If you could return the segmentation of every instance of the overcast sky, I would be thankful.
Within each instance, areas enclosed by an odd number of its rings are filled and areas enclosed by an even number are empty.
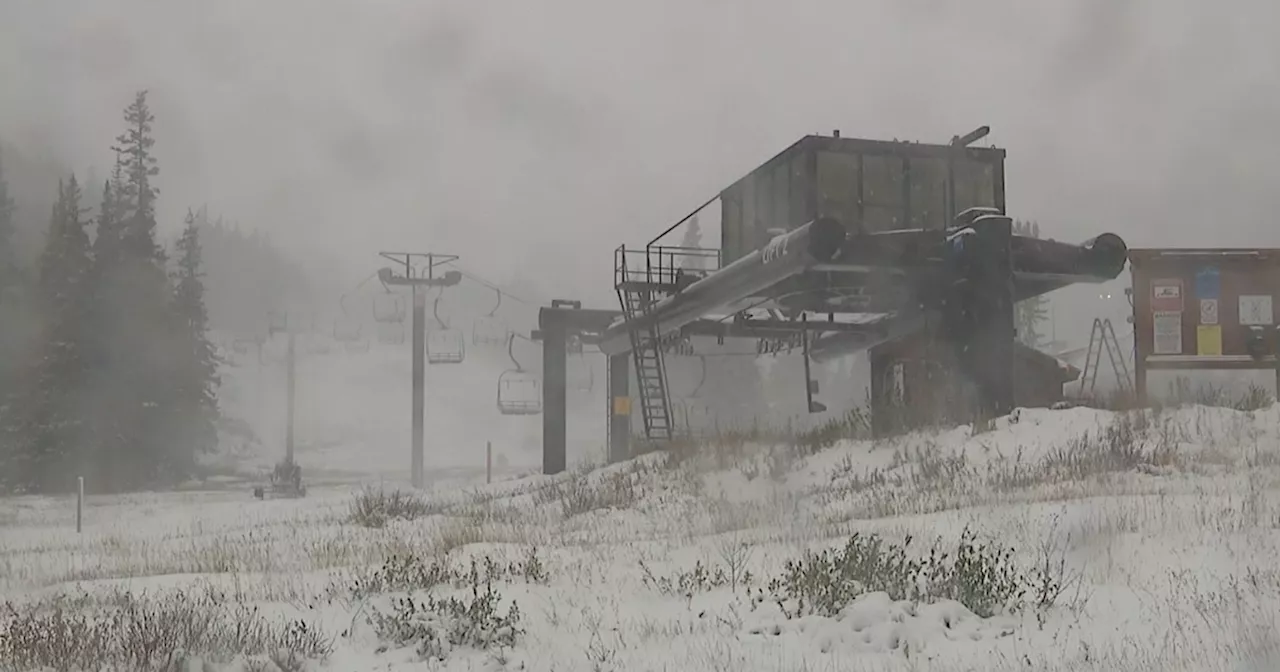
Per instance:
[[[1266,0],[1209,3],[1196,0],[974,0],[794,1],[720,0],[436,2],[422,0],[0,0],[0,138],[105,176],[121,109],[139,88],[151,89],[161,167],[161,215],[174,227],[188,205],[203,203],[354,271],[376,268],[378,248],[460,253],[469,268],[499,280],[525,278],[560,296],[578,296],[611,308],[611,251],[621,242],[642,243],[670,222],[802,135],[839,128],[848,136],[941,141],[985,123],[994,127],[989,140],[1007,148],[1010,214],[1037,219],[1052,238],[1079,239],[1111,229],[1135,245],[1280,245],[1280,165],[1272,158],[1280,149],[1280,3]]]

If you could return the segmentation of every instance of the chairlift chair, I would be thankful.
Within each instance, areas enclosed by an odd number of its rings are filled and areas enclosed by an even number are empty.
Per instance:
[[[449,327],[440,316],[438,310],[440,299],[438,296],[433,304],[433,315],[440,328],[428,333],[426,347],[428,364],[451,364],[462,363],[465,358],[465,349],[466,341],[461,331]]]
[[[329,342],[319,337],[313,337],[306,340],[303,348],[305,353],[316,355],[328,355],[331,351],[331,346]]]
[[[582,375],[577,375],[572,377],[572,386],[576,391],[589,393],[594,391],[594,369],[590,360],[580,353],[576,359],[582,366],[586,373]]]
[[[333,332],[334,340],[346,344],[362,340],[362,326],[357,322],[347,319],[340,318],[335,320]]]
[[[386,345],[399,345],[405,342],[405,332],[403,323],[389,322],[382,322],[377,325],[377,336],[379,343]]]
[[[279,339],[271,339],[264,342],[261,346],[259,352],[259,362],[269,364],[280,364],[286,362],[288,354],[286,342]]]
[[[578,334],[570,334],[566,340],[566,354],[571,355],[577,355],[576,359],[586,368],[586,375],[576,377],[571,386],[574,390],[591,393],[594,389],[594,370],[584,354],[584,346],[582,337]]]
[[[705,430],[710,413],[708,406],[699,399],[700,392],[706,382],[708,369],[705,355],[695,355],[700,362],[700,377],[693,390],[689,393],[673,403],[673,413],[676,417],[675,427],[682,427],[687,435],[692,436],[696,435],[695,424],[700,432]]]
[[[348,295],[343,294],[339,299],[340,315],[334,320],[333,333],[333,339],[345,346],[363,340],[363,327],[359,320],[353,317],[347,306]]]
[[[683,421],[676,426],[682,426],[685,434],[692,437],[702,435],[710,429],[712,424],[710,420],[712,416],[709,408],[706,404],[694,399],[687,399],[678,403],[674,406],[681,409],[679,418]]]
[[[273,310],[268,312],[268,333],[272,334],[288,330],[288,314],[282,311]]]
[[[299,312],[295,313],[286,313],[284,321],[286,330],[295,333],[311,333],[317,330],[316,316],[312,313],[306,312]]]
[[[496,403],[499,413],[503,415],[527,416],[541,414],[542,407],[541,383],[535,375],[524,370],[514,356],[513,348],[516,334],[512,333],[508,337],[508,354],[515,367],[505,371],[499,376]]]
[[[695,387],[685,398],[690,400],[698,398],[701,390],[706,383],[708,370],[707,363],[705,355],[696,355],[700,363],[700,377],[698,382]]]
[[[257,341],[250,339],[235,339],[232,343],[232,350],[234,354],[243,356],[248,355],[257,344]]]
[[[382,295],[375,296],[373,302],[373,315],[376,322],[384,324],[404,324],[406,317],[405,304],[401,296],[389,292]]]
[[[495,314],[501,305],[502,299],[502,292],[495,288],[497,298],[494,307],[485,315],[476,318],[472,325],[472,343],[476,345],[499,345],[507,342],[510,331],[505,324]]]

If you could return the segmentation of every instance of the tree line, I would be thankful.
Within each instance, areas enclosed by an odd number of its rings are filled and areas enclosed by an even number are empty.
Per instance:
[[[15,204],[0,165],[0,370],[0,489],[12,492],[56,492],[72,489],[76,475],[87,475],[86,487],[96,491],[122,491],[170,484],[190,476],[201,453],[216,449],[218,438],[218,354],[210,340],[203,279],[200,225],[190,210],[172,254],[156,241],[157,163],[154,153],[153,118],[144,90],[123,110],[124,129],[111,147],[117,158],[96,210],[85,206],[83,188],[73,173],[59,180],[40,257],[25,265],[12,251]]]

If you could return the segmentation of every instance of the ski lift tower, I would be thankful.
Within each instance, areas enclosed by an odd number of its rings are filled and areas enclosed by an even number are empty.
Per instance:
[[[300,466],[295,462],[296,359],[296,338],[299,333],[306,333],[314,330],[314,322],[297,314],[292,315],[274,310],[268,315],[268,329],[265,341],[279,332],[287,335],[286,373],[287,382],[285,452],[283,460],[275,465],[270,477],[271,493],[277,496],[300,497],[305,495]],[[265,499],[267,490],[262,485],[254,488],[254,495],[260,499]]]
[[[410,286],[412,298],[412,415],[411,476],[413,487],[422,488],[424,483],[424,438],[425,376],[426,324],[426,290],[457,285],[462,277],[459,271],[451,270],[439,275],[436,271],[438,266],[457,260],[459,256],[429,253],[393,252],[379,252],[380,256],[394,262],[403,268],[399,274],[390,267],[381,268],[378,272],[379,281],[386,286]]]

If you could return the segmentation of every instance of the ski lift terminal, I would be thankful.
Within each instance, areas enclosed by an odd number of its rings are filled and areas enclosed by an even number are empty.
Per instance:
[[[1014,234],[1005,210],[1004,149],[972,146],[990,132],[986,126],[939,144],[843,138],[838,134],[805,136],[664,230],[640,249],[616,248],[613,280],[621,311],[589,310],[577,302],[557,301],[540,310],[537,333],[543,344],[543,471],[549,474],[565,470],[566,360],[570,338],[597,346],[609,359],[610,460],[628,458],[632,406],[627,378],[634,369],[646,438],[660,445],[675,433],[663,359],[674,338],[694,336],[774,338],[798,335],[807,359],[823,350],[832,358],[922,332],[955,353],[959,370],[975,383],[979,412],[995,416],[1013,409],[1014,302],[1076,283],[1112,281],[1125,269],[1127,248],[1121,237],[1105,232],[1079,245]],[[661,246],[661,241],[718,200],[722,235],[717,251]],[[825,409],[810,378],[803,389],[813,413]]]

